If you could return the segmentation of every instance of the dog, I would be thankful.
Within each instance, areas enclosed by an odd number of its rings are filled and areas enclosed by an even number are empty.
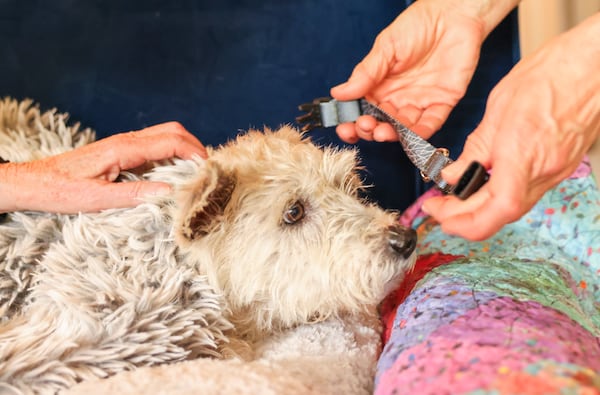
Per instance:
[[[412,229],[398,225],[398,214],[384,210],[364,199],[356,150],[317,146],[290,125],[276,130],[252,130],[217,148],[208,148],[208,159],[178,160],[159,164],[144,174],[123,173],[122,182],[140,178],[171,183],[175,191],[169,196],[151,198],[135,208],[106,210],[100,213],[71,215],[25,212],[10,213],[0,227],[0,383],[15,393],[53,393],[90,378],[105,377],[136,368],[204,357],[252,359],[252,344],[285,329],[346,314],[355,314],[376,305],[399,284],[415,262],[416,234]]]

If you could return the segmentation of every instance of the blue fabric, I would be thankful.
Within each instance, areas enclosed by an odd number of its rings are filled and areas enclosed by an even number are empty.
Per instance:
[[[354,0],[241,0],[197,1],[137,0],[120,1],[30,0],[3,0],[0,6],[0,95],[35,99],[45,108],[55,107],[71,114],[72,119],[96,130],[99,137],[171,120],[179,120],[205,144],[216,145],[249,128],[275,127],[295,120],[298,104],[329,93],[329,88],[347,79],[356,64],[369,50],[377,34],[395,18],[410,1],[384,0],[373,2]],[[513,65],[519,47],[514,13],[488,39],[484,46],[480,65],[466,98],[459,105],[442,131],[432,140],[436,145],[449,147],[454,157],[460,152],[465,137],[480,120],[489,90]],[[375,185],[370,192],[371,197],[386,208],[403,209],[415,200],[426,188],[398,145],[361,142],[359,146],[367,172],[367,182]],[[320,142],[340,144],[332,128],[313,132]]]

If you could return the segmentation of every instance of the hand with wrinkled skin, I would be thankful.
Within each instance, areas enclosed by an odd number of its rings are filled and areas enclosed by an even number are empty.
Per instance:
[[[483,121],[468,138],[463,152],[456,162],[443,170],[444,179],[454,184],[471,161],[476,160],[492,171],[490,181],[464,202],[453,196],[438,197],[427,200],[423,208],[439,221],[444,232],[473,240],[483,240],[493,235],[504,225],[517,220],[534,206],[544,193],[572,174],[600,133],[600,41],[600,12],[571,30],[555,38],[531,56],[522,60],[494,89],[490,95]]]
[[[422,137],[428,138],[436,132],[446,120],[450,112],[464,95],[475,70],[479,57],[481,45],[487,35],[519,1],[513,0],[497,0],[493,2],[482,0],[420,0],[410,6],[389,26],[380,33],[368,55],[357,65],[348,81],[333,88],[330,95],[339,100],[351,100],[363,97],[374,104],[378,105]],[[359,140],[392,141],[397,140],[397,135],[388,123],[378,123],[372,116],[362,116],[354,123],[348,123],[337,126],[338,136],[345,142],[354,143]]]
[[[82,147],[58,155],[24,163],[7,163],[0,165],[0,212],[28,210],[62,213],[95,212],[110,208],[132,207],[140,203],[145,196],[168,194],[171,190],[170,185],[159,182],[142,181],[130,182],[114,182],[121,171],[136,168],[150,161],[161,160],[176,157],[188,159],[195,155],[206,157],[206,151],[200,142],[177,122],[169,122],[146,128],[140,131],[117,134]]]

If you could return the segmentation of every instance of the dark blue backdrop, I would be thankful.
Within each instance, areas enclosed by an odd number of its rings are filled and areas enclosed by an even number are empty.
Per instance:
[[[141,0],[120,1],[79,0],[0,0],[0,95],[35,99],[44,108],[54,107],[71,114],[71,119],[96,130],[98,137],[177,119],[206,144],[215,145],[250,127],[276,126],[294,121],[298,104],[328,94],[330,87],[344,81],[358,61],[368,52],[377,33],[392,21],[409,1],[387,0],[370,1],[348,0],[234,0],[203,1]],[[451,148],[452,157],[458,155],[465,137],[480,120],[489,90],[513,65],[518,56],[517,16],[515,12],[486,40],[479,68],[466,96],[453,113],[442,131],[433,138],[434,144]],[[362,143],[358,144],[367,170],[367,181],[375,185],[370,195],[386,208],[403,209],[424,191],[425,187],[397,144]],[[341,144],[331,128],[314,132],[320,142]]]

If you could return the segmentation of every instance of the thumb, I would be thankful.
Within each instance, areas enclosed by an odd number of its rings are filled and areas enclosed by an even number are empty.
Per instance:
[[[442,170],[442,177],[448,182],[452,184],[456,183],[472,162],[476,161],[480,163],[488,170],[491,165],[491,146],[489,142],[491,141],[491,133],[486,132],[486,126],[482,123],[468,136],[462,152],[457,160]]]
[[[384,52],[380,49],[381,45],[376,45],[370,52],[354,69],[350,77],[347,81],[332,88],[330,92],[331,96],[338,100],[354,100],[365,96],[380,82],[387,76],[389,69],[389,63],[386,59]]]

